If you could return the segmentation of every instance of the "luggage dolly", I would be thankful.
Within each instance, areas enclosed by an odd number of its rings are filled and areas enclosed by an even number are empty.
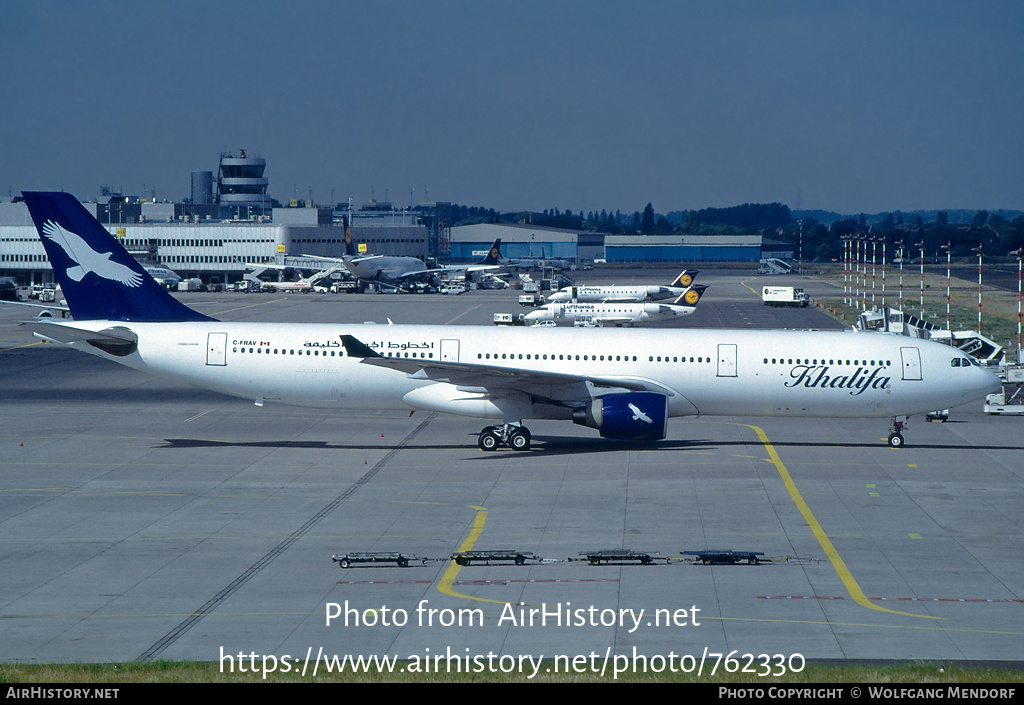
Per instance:
[[[595,566],[599,565],[603,562],[607,564],[623,564],[629,562],[638,562],[642,565],[649,565],[653,563],[654,557],[648,552],[639,552],[626,549],[617,549],[613,550],[589,551],[581,551],[579,555],[584,556],[589,563]]]
[[[472,550],[468,551],[462,551],[451,554],[450,559],[460,566],[468,566],[473,562],[483,562],[488,564],[492,561],[512,561],[517,565],[523,565],[529,560],[537,560],[533,553],[528,551],[502,550]]]
[[[348,568],[357,563],[372,563],[391,562],[395,563],[400,567],[407,567],[410,560],[419,560],[412,556],[398,552],[352,552],[343,554],[333,554],[332,561],[337,562],[340,568]]]
[[[682,551],[680,555],[694,556],[693,562],[699,561],[705,565],[733,565],[745,562],[750,565],[758,565],[761,561],[760,557],[764,556],[763,552],[721,550],[704,550],[700,551]]]

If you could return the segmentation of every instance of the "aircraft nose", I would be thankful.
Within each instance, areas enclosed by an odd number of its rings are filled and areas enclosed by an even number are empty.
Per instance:
[[[1000,378],[989,369],[980,368],[981,375],[978,382],[979,397],[992,393],[999,392],[1002,387],[1002,382]]]

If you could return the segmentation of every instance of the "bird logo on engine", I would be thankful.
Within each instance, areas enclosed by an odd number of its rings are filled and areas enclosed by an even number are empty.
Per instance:
[[[634,404],[630,403],[628,407],[634,414],[632,418],[633,421],[642,421],[649,424],[653,424],[653,420],[647,415],[643,412]]]

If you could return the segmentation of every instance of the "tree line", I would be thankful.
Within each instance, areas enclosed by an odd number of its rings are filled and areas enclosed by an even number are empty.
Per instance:
[[[920,215],[906,217],[899,211],[873,216],[869,226],[867,216],[839,218],[830,223],[823,223],[812,217],[795,218],[788,206],[779,203],[745,204],[724,208],[710,208],[657,214],[650,202],[643,209],[629,213],[603,210],[584,213],[552,208],[538,212],[526,211],[502,213],[492,209],[451,204],[451,225],[465,225],[479,223],[531,224],[535,226],[610,234],[671,235],[717,235],[754,234],[792,244],[795,256],[805,261],[840,261],[843,256],[844,238],[873,238],[879,243],[883,238],[892,252],[902,244],[908,259],[918,258],[922,244],[927,258],[945,257],[945,247],[949,247],[953,258],[970,257],[980,246],[986,256],[1008,256],[1024,247],[1024,214],[1012,218],[982,210],[975,212],[970,222],[951,223],[947,211],[936,211],[934,220],[927,221]]]

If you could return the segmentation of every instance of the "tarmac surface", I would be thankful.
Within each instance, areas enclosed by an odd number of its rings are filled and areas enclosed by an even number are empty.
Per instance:
[[[17,305],[0,308],[0,661],[21,663],[231,659],[229,666],[295,668],[308,656],[388,655],[416,661],[441,656],[440,670],[479,663],[531,671],[523,656],[564,659],[610,673],[617,657],[722,669],[729,653],[746,668],[796,668],[806,659],[1024,662],[1024,418],[984,416],[980,402],[953,410],[945,425],[911,419],[904,449],[887,448],[888,420],[702,418],[670,421],[668,439],[651,445],[614,442],[569,422],[532,421],[533,451],[482,453],[475,442],[483,421],[453,416],[360,410],[331,412],[265,405],[186,387],[35,340],[15,323],[34,313]],[[460,295],[182,294],[185,303],[222,320],[489,324],[494,312],[521,312],[515,291],[475,291]],[[815,310],[764,308],[754,292],[770,278],[734,271],[703,271],[697,282],[711,284],[697,310],[678,327],[835,328],[839,325]],[[709,549],[760,553],[758,565],[706,565],[680,553]],[[578,283],[672,280],[675,270],[580,273]],[[526,565],[505,561],[458,566],[448,558],[458,550],[523,552]],[[332,554],[400,551],[411,564],[359,563],[340,570]],[[593,565],[580,553],[623,549],[653,557],[650,566],[631,559]],[[806,280],[812,298],[829,285]]]

